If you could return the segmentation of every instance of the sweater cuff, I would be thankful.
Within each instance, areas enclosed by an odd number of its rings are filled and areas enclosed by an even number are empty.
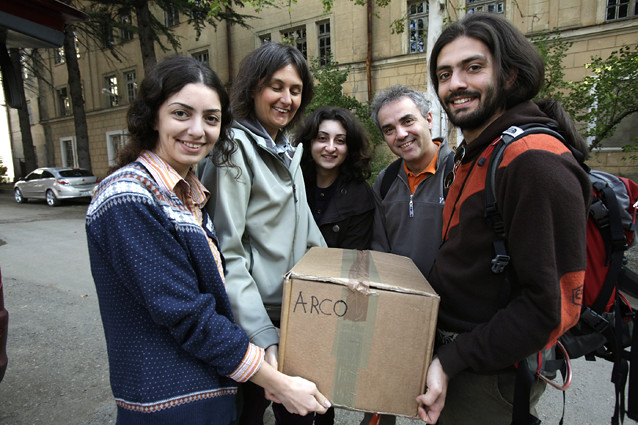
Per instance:
[[[458,353],[456,342],[452,342],[441,346],[437,349],[437,355],[443,369],[450,379],[452,378],[463,370],[467,368],[467,366]]]
[[[249,342],[248,348],[244,357],[234,372],[227,377],[241,383],[248,381],[260,368],[263,363],[265,357],[265,353],[264,349]]]

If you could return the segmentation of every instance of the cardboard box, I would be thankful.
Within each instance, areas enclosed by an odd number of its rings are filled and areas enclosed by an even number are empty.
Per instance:
[[[399,416],[417,417],[416,396],[424,392],[427,369],[431,361],[438,309],[440,299],[410,258],[385,253],[317,247],[310,250],[285,277],[279,353],[279,368],[286,374],[303,377],[316,383],[319,389],[335,406],[364,411],[387,413]]]

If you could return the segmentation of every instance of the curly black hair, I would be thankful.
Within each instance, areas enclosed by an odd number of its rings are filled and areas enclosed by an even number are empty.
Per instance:
[[[154,150],[158,142],[158,133],[155,129],[158,111],[163,103],[171,96],[178,92],[185,86],[192,83],[201,83],[213,89],[219,96],[222,109],[222,113],[220,134],[213,151],[213,157],[217,165],[230,161],[230,155],[236,147],[231,141],[231,125],[233,118],[231,112],[229,97],[221,81],[215,72],[207,66],[194,58],[185,56],[170,56],[155,65],[149,72],[141,83],[138,92],[127,113],[128,132],[130,137],[129,141],[118,153],[115,166],[110,170],[112,172],[136,160],[143,150]]]
[[[370,177],[371,173],[370,162],[371,158],[369,137],[365,129],[351,112],[342,108],[326,106],[317,109],[305,119],[303,124],[298,130],[295,145],[302,144],[304,149],[301,161],[301,165],[305,181],[311,183],[316,182],[316,166],[311,154],[311,141],[317,137],[319,126],[324,120],[332,120],[340,122],[346,131],[347,155],[339,170],[343,182],[352,181],[363,181]]]

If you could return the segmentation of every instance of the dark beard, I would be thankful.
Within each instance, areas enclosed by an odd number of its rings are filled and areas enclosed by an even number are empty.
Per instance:
[[[485,93],[484,99],[485,103],[481,104],[475,111],[470,114],[466,114],[460,117],[452,114],[448,107],[449,101],[452,97],[467,96],[477,97],[476,92],[466,91],[454,93],[447,97],[443,107],[451,123],[462,130],[474,130],[483,126],[494,116],[504,103],[502,98],[505,94],[501,93],[499,97],[494,86],[490,86]]]

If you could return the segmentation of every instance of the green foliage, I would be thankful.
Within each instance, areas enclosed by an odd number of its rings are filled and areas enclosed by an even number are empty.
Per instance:
[[[350,71],[350,67],[340,67],[337,62],[331,61],[326,65],[321,66],[318,58],[312,58],[311,67],[315,80],[315,94],[311,103],[306,110],[308,114],[322,106],[340,107],[351,111],[359,120],[368,132],[371,144],[370,149],[373,154],[371,163],[372,171],[371,181],[373,181],[381,170],[386,167],[392,157],[385,148],[384,140],[372,119],[369,104],[360,102],[356,98],[343,94],[343,85],[347,80]]]
[[[563,102],[563,98],[568,85],[564,80],[564,74],[562,65],[562,61],[566,56],[566,51],[574,44],[570,42],[565,42],[557,31],[546,31],[531,40],[543,58],[545,65],[545,83],[535,98],[551,98],[559,100]]]
[[[568,82],[564,80],[562,62],[573,43],[564,41],[556,31],[543,33],[532,40],[538,49],[545,62],[545,84],[536,98],[550,97],[559,100],[573,119],[582,125],[582,135],[591,139],[591,149],[599,146],[602,141],[612,136],[620,122],[629,115],[638,112],[638,46],[631,47],[625,46],[614,52],[606,59],[599,57],[591,57],[591,63],[585,65],[593,74],[578,82]],[[636,158],[638,149],[632,147],[638,142],[635,137],[624,149],[631,159]]]
[[[322,0],[323,8],[326,13],[330,11],[334,5],[335,0]],[[391,2],[391,0],[375,0],[374,3],[377,6],[382,8],[388,6]],[[367,0],[350,0],[356,5],[364,6],[367,4]]]
[[[622,147],[623,154],[624,153],[628,155],[629,156],[625,156],[624,155],[623,160],[634,160],[638,159],[638,136],[634,137],[629,140],[629,144]]]
[[[103,47],[108,48],[116,59],[120,59],[118,55],[119,34],[124,31],[141,35],[139,31],[150,31],[150,36],[163,52],[167,52],[171,48],[176,51],[180,49],[180,39],[171,27],[166,27],[162,16],[158,17],[153,14],[150,15],[150,27],[141,29],[134,20],[123,20],[122,16],[133,16],[138,6],[143,3],[156,6],[165,11],[178,12],[182,21],[187,20],[195,30],[197,41],[208,24],[216,28],[218,23],[223,21],[246,28],[250,28],[247,22],[255,16],[238,13],[236,10],[242,9],[246,6],[252,7],[258,13],[261,8],[272,4],[271,0],[121,0],[90,0],[84,10],[90,17],[89,21],[77,24],[87,34],[94,39],[99,41]]]
[[[592,138],[591,148],[598,146],[603,140],[612,136],[621,120],[634,113],[638,112],[638,46],[631,47],[623,46],[620,50],[612,52],[608,58],[592,57],[592,62],[584,66],[592,71],[592,75],[587,76],[581,81],[568,83],[570,94],[565,101],[565,107],[575,120],[589,124],[583,132],[584,136]]]

